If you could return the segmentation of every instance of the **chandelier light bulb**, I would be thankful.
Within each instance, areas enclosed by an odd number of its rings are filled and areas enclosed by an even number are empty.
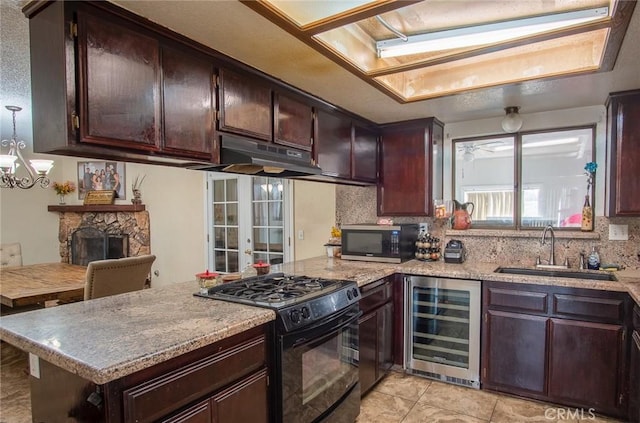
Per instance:
[[[518,112],[520,107],[510,106],[505,108],[506,115],[502,122],[502,127],[505,132],[510,133],[514,133],[520,130],[522,126],[523,122],[521,117]]]

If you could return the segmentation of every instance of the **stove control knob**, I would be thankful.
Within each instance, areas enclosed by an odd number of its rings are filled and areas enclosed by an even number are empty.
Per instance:
[[[298,323],[300,322],[300,314],[299,310],[295,309],[290,311],[289,316],[292,322],[297,324]]]
[[[349,301],[352,300],[353,296],[352,292],[351,290],[347,290],[346,295],[347,293],[347,297]]]
[[[353,288],[352,290],[353,294],[353,297],[356,298],[359,296],[359,292],[357,288]]]
[[[304,319],[308,319],[311,315],[309,308],[305,306],[303,306],[301,310],[302,316]]]

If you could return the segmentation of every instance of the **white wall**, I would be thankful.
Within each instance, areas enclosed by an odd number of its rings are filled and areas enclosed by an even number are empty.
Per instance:
[[[331,227],[335,225],[336,207],[336,190],[335,185],[328,183],[301,181],[295,180],[294,185],[294,230],[293,235],[295,246],[295,261],[326,254],[326,250],[324,246],[329,240]],[[299,231],[303,231],[304,236],[303,240],[298,239]]]
[[[595,158],[599,168],[596,173],[595,194],[596,203],[595,208],[596,214],[601,216],[604,212],[605,177],[606,171],[605,159],[606,155],[606,108],[602,106],[590,106],[588,107],[551,111],[532,114],[521,114],[524,123],[521,131],[525,131],[596,124]],[[454,139],[504,133],[501,127],[502,117],[489,119],[445,124],[444,157],[444,196],[447,200],[452,198],[452,140]]]

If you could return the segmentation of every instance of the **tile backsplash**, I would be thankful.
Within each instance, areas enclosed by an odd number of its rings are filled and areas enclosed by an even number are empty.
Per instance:
[[[450,231],[447,220],[439,220],[429,217],[404,217],[384,216],[391,217],[396,223],[415,223],[428,222],[430,233],[440,238],[442,247],[452,238],[462,240],[467,250],[467,260],[482,262],[491,262],[502,265],[533,266],[537,257],[548,259],[550,245],[541,246],[540,241],[542,230],[528,231],[516,231],[486,230],[474,232],[473,228],[468,231]],[[574,236],[568,231],[556,231],[555,258],[557,263],[562,264],[567,257],[571,268],[577,268],[580,253],[587,255],[595,245],[603,264],[615,264],[634,269],[640,269],[640,217],[610,218],[601,216],[595,218],[595,230],[585,238],[585,234],[579,233]],[[338,225],[350,223],[368,223],[377,221],[376,204],[376,187],[358,187],[337,185],[336,190],[336,221]],[[609,241],[609,224],[628,225],[628,241]]]

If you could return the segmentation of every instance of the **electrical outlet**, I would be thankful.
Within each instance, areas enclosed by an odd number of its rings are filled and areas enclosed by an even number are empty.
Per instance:
[[[298,240],[304,240],[304,232],[301,228],[299,231],[298,229]]]
[[[619,240],[624,241],[628,240],[628,225],[609,224],[609,240]]]
[[[29,353],[29,362],[30,374],[35,378],[40,378],[40,372],[39,357],[31,353]]]

